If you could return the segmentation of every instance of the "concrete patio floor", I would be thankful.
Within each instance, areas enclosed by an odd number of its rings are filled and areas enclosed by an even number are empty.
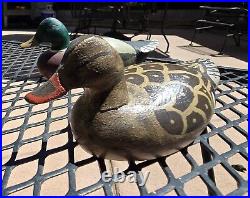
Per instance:
[[[223,41],[221,35],[210,33],[197,34],[197,41],[193,42],[195,47],[188,46],[193,32],[191,29],[171,29],[166,32],[170,43],[169,55],[172,58],[184,60],[189,60],[199,58],[208,58],[214,61],[218,65],[228,67],[244,69],[248,69],[247,38],[243,37],[242,42],[240,47],[236,47],[232,39],[229,40],[225,49],[225,54],[221,56],[217,56],[217,49],[219,49]],[[98,165],[96,162],[76,169],[76,188],[81,189],[97,182],[100,177]],[[66,173],[48,180],[42,184],[41,195],[64,195],[68,192],[69,179]],[[9,179],[8,186],[12,186],[27,181],[35,175],[38,167],[37,160],[16,167]],[[153,164],[142,170],[154,173],[149,176],[147,188],[151,193],[167,184],[167,179],[158,164]],[[237,188],[237,183],[220,164],[215,167],[216,180],[218,188],[225,194],[226,194]],[[191,167],[180,152],[179,152],[167,158],[167,163],[174,172],[174,177],[179,177],[191,171]],[[68,161],[67,151],[57,152],[46,159],[43,170],[45,174],[63,167]],[[189,195],[208,195],[207,189],[200,177],[196,177],[185,185],[185,192]],[[114,185],[113,193],[117,195],[141,195],[135,184],[126,182]],[[41,149],[42,141],[38,141],[22,146],[18,152],[18,159],[22,159],[34,155]],[[34,30],[28,31],[3,31],[2,34],[4,40],[26,41],[30,36],[34,34]],[[46,149],[48,150],[59,147],[63,145],[67,142],[67,135],[63,134],[52,137],[49,141]],[[210,143],[214,149],[220,153],[226,152],[230,147],[222,140],[218,136],[214,136]],[[113,167],[118,167],[124,171],[128,166],[128,162],[124,162],[111,160],[104,160],[110,172],[114,172]],[[202,157],[201,159],[199,144],[196,144],[189,149],[197,163],[202,165]],[[78,146],[74,150],[75,160],[78,161],[92,157]],[[37,136],[44,130],[43,125],[40,126],[25,132],[24,138],[29,138]],[[239,162],[247,168],[249,163],[238,154],[233,156],[229,160],[231,165]],[[64,129],[69,122],[65,119],[59,122],[51,124],[50,131]],[[15,133],[3,136],[3,145],[7,145],[14,142],[19,135]],[[32,195],[34,185],[11,194],[12,195]],[[230,138],[238,144],[242,142],[246,141],[245,137],[235,134],[229,130]],[[151,39],[159,40],[160,44],[159,48],[164,51],[166,47],[163,36],[154,34]],[[33,118],[30,118],[29,122],[43,121],[46,117],[46,110],[45,112]],[[52,111],[54,117],[66,114],[69,110],[66,108],[63,109]],[[3,163],[7,161],[11,156],[12,151],[3,151]],[[11,129],[15,125],[19,123],[11,121],[13,123],[6,123],[3,130]],[[212,121],[216,126],[220,126],[223,121],[219,118],[215,116]],[[104,195],[103,188],[93,192],[87,195]],[[34,106],[32,111],[37,111],[34,109],[46,109],[47,104]],[[239,174],[247,181],[248,170],[244,173]],[[145,39],[145,35],[135,36],[134,40]],[[20,115],[26,113],[21,111],[11,112],[16,115]],[[230,119],[236,119],[230,111],[227,115]],[[244,122],[242,126],[246,131],[248,123]],[[176,195],[176,192],[172,191],[166,195]],[[238,107],[243,111],[247,114],[247,110],[242,107]],[[64,100],[57,100],[58,104],[62,104]],[[22,98],[19,103],[26,103]],[[79,97],[74,97],[75,101]]]
[[[169,51],[168,55],[172,58],[183,60],[189,60],[199,58],[208,58],[214,61],[218,65],[227,67],[231,67],[244,69],[248,68],[248,39],[246,35],[242,37],[241,42],[241,46],[236,46],[233,39],[231,38],[228,39],[223,55],[217,55],[219,50],[222,45],[224,37],[221,33],[211,32],[207,32],[197,33],[193,46],[189,46],[193,33],[193,29],[188,29],[172,29],[166,30],[166,35],[169,41],[170,45]],[[28,30],[24,31],[3,31],[2,34],[4,40],[10,40],[25,41],[30,38],[30,36],[35,34],[35,30]],[[159,40],[159,49],[166,51],[166,43],[163,36],[160,35],[158,31],[152,30],[152,35],[151,39]],[[146,39],[146,35],[139,35],[135,37],[134,36],[133,40]],[[97,33],[102,33],[108,31],[104,29],[97,29]],[[128,32],[127,36],[132,36]]]

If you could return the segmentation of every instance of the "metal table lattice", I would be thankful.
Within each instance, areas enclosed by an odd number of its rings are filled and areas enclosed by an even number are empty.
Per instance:
[[[20,49],[19,42],[9,41],[2,41],[2,122],[2,134],[3,142],[2,151],[3,157],[2,176],[2,190],[4,195],[16,195],[20,194],[41,195],[45,194],[88,195],[148,195],[171,195],[175,194],[179,195],[206,194],[220,195],[224,194],[233,195],[242,195],[247,193],[248,189],[247,173],[240,172],[231,166],[235,164],[242,164],[247,168],[248,155],[247,128],[247,104],[248,74],[246,70],[238,70],[230,68],[220,68],[221,76],[221,81],[216,94],[217,106],[215,114],[208,128],[208,132],[196,139],[193,144],[179,152],[170,156],[152,161],[132,162],[121,162],[98,159],[85,153],[76,143],[73,137],[68,124],[69,112],[77,98],[81,95],[81,89],[71,91],[65,96],[47,104],[35,106],[27,103],[23,99],[26,93],[39,86],[43,81],[35,65],[38,56],[45,50],[46,46],[27,49]],[[150,176],[145,185],[140,187],[138,183],[117,183],[113,181],[106,183],[101,180],[100,175],[105,169],[114,174],[112,167],[119,166],[125,173],[131,170],[150,170]],[[223,188],[223,184],[230,180],[224,179],[223,170],[233,183],[233,187]],[[200,158],[202,150],[211,154],[212,158],[204,159]],[[212,169],[215,170],[216,185],[209,173]],[[188,168],[184,168],[184,163]],[[175,160],[179,161],[174,164]]]

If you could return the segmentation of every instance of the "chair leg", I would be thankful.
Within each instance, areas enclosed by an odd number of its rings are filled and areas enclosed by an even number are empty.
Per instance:
[[[227,34],[225,35],[223,44],[218,54],[218,55],[222,55],[223,53],[223,51],[226,45],[228,37],[231,35],[230,32],[230,28],[227,28]]]
[[[165,33],[164,28],[164,23],[163,21],[161,28],[161,33],[163,36],[167,44],[167,47],[165,52],[163,53],[168,53],[169,49],[169,45],[170,45]],[[164,18],[165,18],[165,17],[164,16]]]
[[[193,46],[193,42],[197,32],[197,29],[195,28],[191,41],[192,42],[188,45]]]
[[[170,45],[168,40],[164,32],[161,34],[163,35],[165,40],[167,44],[167,48],[165,52],[166,53],[168,53],[169,49],[169,45]]]
[[[151,38],[151,36],[150,32],[147,36],[146,40],[150,40]]]
[[[218,54],[219,55],[223,55],[223,51],[225,47],[228,37],[229,36],[225,35],[223,44]]]
[[[161,33],[163,36],[167,44],[167,48],[165,52],[164,51],[165,54],[168,53],[169,49],[169,45],[170,45],[165,33],[165,29],[164,31],[165,27],[165,22],[167,18],[167,7],[165,7],[162,19],[161,26]]]
[[[240,46],[240,38],[241,34],[239,33],[234,34],[233,36],[236,46]]]

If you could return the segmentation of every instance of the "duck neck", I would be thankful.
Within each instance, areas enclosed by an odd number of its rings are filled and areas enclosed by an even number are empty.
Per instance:
[[[103,112],[110,110],[118,109],[118,108],[127,104],[128,104],[128,92],[126,82],[124,78],[124,76],[117,84],[112,87],[108,89],[102,90],[98,89],[91,89],[89,90],[91,93],[93,99],[96,100],[96,99],[99,100],[100,107],[100,111]]]

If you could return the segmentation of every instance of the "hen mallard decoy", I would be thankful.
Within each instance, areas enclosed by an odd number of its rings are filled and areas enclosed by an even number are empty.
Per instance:
[[[175,152],[191,143],[206,127],[212,117],[215,105],[214,92],[219,80],[219,72],[215,65],[207,60],[200,60],[178,64],[173,64],[158,62],[147,62],[129,66],[124,71],[124,63],[115,49],[105,40],[100,37],[93,36],[82,41],[78,40],[66,51],[61,65],[56,73],[44,84],[25,96],[26,101],[35,104],[44,103],[65,95],[70,89],[84,87],[83,95],[76,101],[72,110],[70,123],[75,139],[88,152],[99,157],[118,160],[146,160],[168,155]]]
[[[58,20],[54,18],[46,18],[40,23],[36,32],[34,36],[29,40],[21,44],[21,48],[36,46],[42,43],[51,43],[51,48],[43,53],[38,59],[37,64],[39,70],[41,74],[47,78],[50,78],[56,71],[63,57],[65,51],[70,43],[70,39],[68,31],[64,24]],[[158,41],[149,40],[133,41],[124,41],[117,39],[103,36],[102,38],[108,42],[114,49],[118,51],[124,62],[124,65],[127,66],[135,63],[142,62],[146,57],[148,53],[156,49],[158,45]],[[72,41],[72,45],[79,42],[79,40],[83,40],[88,38],[93,35],[83,35]]]

